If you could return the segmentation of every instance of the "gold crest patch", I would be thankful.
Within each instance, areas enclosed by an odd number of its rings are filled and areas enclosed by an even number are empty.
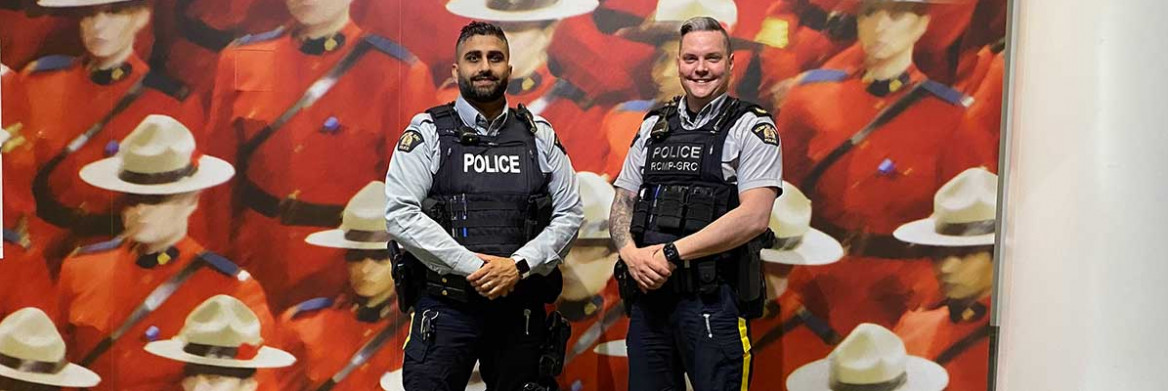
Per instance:
[[[414,130],[407,130],[402,135],[399,140],[397,147],[397,150],[405,152],[410,152],[424,142],[421,134]]]
[[[778,146],[778,137],[776,129],[774,126],[768,123],[760,123],[753,128],[752,132],[762,140],[766,144]]]

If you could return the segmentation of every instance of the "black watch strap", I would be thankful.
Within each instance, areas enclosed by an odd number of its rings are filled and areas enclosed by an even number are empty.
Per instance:
[[[520,259],[516,262],[516,266],[519,273],[522,276],[530,271],[530,267],[526,259]]]
[[[670,262],[674,264],[682,264],[683,261],[674,243],[670,242],[665,244],[662,250],[666,259]]]

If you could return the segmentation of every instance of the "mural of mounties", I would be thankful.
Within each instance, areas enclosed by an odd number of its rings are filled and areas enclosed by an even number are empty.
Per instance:
[[[846,385],[903,383],[908,389],[974,391],[987,389],[996,181],[1003,87],[1006,7],[1005,1],[695,0],[512,1],[505,11],[496,1],[312,0],[19,0],[0,5],[0,116],[3,168],[3,256],[0,262],[0,318],[50,320],[61,333],[65,354],[73,379],[56,379],[69,385],[89,384],[88,371],[102,378],[93,390],[179,389],[214,375],[177,360],[149,353],[145,345],[186,334],[187,316],[216,295],[231,295],[253,313],[262,338],[234,347],[238,386],[264,390],[377,390],[384,375],[398,370],[411,319],[398,311],[386,255],[351,234],[385,226],[369,184],[383,180],[393,153],[409,152],[424,141],[404,131],[414,115],[458,96],[450,70],[459,29],[472,19],[498,23],[509,36],[513,70],[507,93],[509,105],[523,104],[552,124],[580,177],[586,228],[562,266],[565,290],[555,305],[574,326],[560,388],[567,390],[623,390],[628,388],[627,321],[611,274],[617,257],[606,241],[611,188],[647,111],[681,91],[676,67],[677,27],[690,16],[714,16],[730,32],[733,50],[732,95],[762,104],[777,124],[754,133],[782,151],[785,188],[771,216],[776,246],[762,251],[769,298],[763,317],[751,321],[753,390],[824,390],[833,388],[827,372]],[[297,360],[279,368],[260,366],[247,356],[273,349],[289,353]],[[490,161],[467,161],[466,169],[503,172],[516,165],[497,155]],[[45,380],[25,370],[0,367],[0,384]],[[881,377],[850,369],[850,363],[886,357]],[[39,336],[5,327],[0,339],[20,342]],[[349,361],[369,345],[376,350],[352,369]],[[26,350],[0,353],[37,362]]]

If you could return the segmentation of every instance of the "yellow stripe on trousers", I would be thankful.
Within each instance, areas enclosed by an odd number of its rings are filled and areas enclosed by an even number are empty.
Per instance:
[[[747,391],[749,388],[749,384],[751,369],[751,346],[750,337],[747,328],[746,318],[738,318],[738,329],[744,353],[743,360],[742,378],[741,382],[740,391]]]

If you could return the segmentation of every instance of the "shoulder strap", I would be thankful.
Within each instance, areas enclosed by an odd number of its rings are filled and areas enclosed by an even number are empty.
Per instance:
[[[381,349],[385,346],[388,341],[398,332],[403,325],[409,324],[408,315],[402,315],[394,318],[393,322],[367,342],[349,359],[346,366],[336,373],[320,386],[315,389],[318,391],[327,391],[332,389],[346,378],[350,374],[365,363]]]
[[[79,363],[83,366],[88,366],[92,364],[112,347],[114,343],[122,337],[131,329],[160,307],[200,269],[206,264],[197,260],[191,262],[165,282],[158,286],[146,297],[144,301],[135,308],[129,317],[122,322],[120,326],[109,335],[102,339],[93,349],[89,351]]]
[[[418,58],[406,48],[394,41],[376,34],[369,34],[364,38],[379,51],[407,64],[412,64],[418,62]]]
[[[59,227],[71,227],[83,234],[89,233],[87,227],[99,227],[109,230],[120,231],[121,227],[120,217],[114,216],[114,227],[109,227],[110,216],[106,215],[95,216],[87,215],[80,211],[72,209],[58,201],[51,193],[49,182],[49,177],[69,155],[81,149],[93,138],[100,133],[111,120],[132,105],[143,94],[146,80],[150,78],[149,74],[134,83],[125,94],[115,104],[111,110],[104,115],[82,133],[74,138],[69,144],[38,169],[32,184],[33,195],[37,205],[37,212],[38,216],[50,223]]]
[[[836,163],[846,154],[880,128],[901,114],[914,104],[922,99],[928,93],[922,83],[918,83],[912,90],[887,107],[876,116],[873,120],[831,151],[826,157],[813,166],[810,172],[801,185],[801,189],[808,192],[814,192],[815,186],[826,170]]]
[[[457,133],[462,124],[457,113],[453,107],[453,102],[428,109],[425,111],[430,115],[438,134],[440,135],[452,132]]]
[[[332,68],[307,88],[300,98],[254,137],[243,144],[238,153],[237,166],[237,171],[246,176],[248,160],[253,153],[277,131],[293,119],[300,112],[309,107],[326,94],[336,85],[338,80],[345,74],[372,48],[372,44],[367,40],[362,39],[353,50],[348,53]]]
[[[319,297],[304,301],[297,305],[294,309],[291,317],[294,318],[313,312],[332,307],[334,303],[333,299],[325,297]]]
[[[972,347],[983,339],[987,338],[991,335],[992,331],[991,327],[987,324],[953,344],[938,355],[934,361],[938,364],[944,366]]]

